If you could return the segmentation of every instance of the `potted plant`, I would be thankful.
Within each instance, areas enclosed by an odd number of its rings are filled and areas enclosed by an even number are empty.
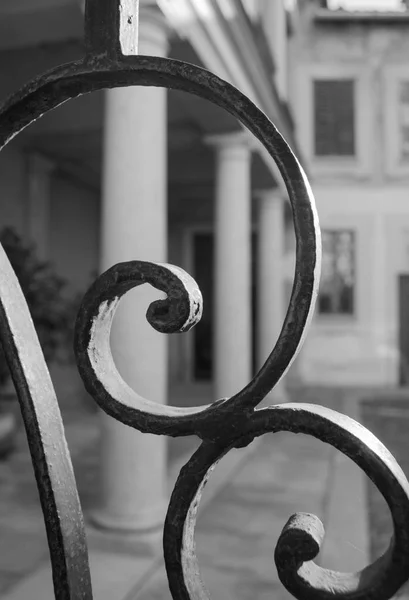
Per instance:
[[[24,244],[22,240],[12,228],[5,228],[0,233],[0,241],[7,255],[14,270],[26,299],[42,348],[46,362],[67,359],[67,337],[71,336],[75,315],[76,303],[66,297],[63,292],[67,282],[55,274],[50,264],[39,260],[36,256],[35,250],[32,246]],[[19,408],[10,374],[3,350],[0,343],[0,456],[7,454],[13,447],[19,420]]]

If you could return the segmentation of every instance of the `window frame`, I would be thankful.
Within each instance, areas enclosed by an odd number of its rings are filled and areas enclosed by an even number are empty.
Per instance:
[[[318,159],[338,158],[343,159],[355,159],[356,155],[356,96],[355,91],[356,83],[355,79],[338,78],[334,79],[322,78],[314,78],[312,82],[313,88],[313,117],[314,123],[313,127],[314,143],[314,157]],[[352,100],[352,112],[347,115],[348,119],[348,125],[352,125],[348,142],[352,141],[351,148],[344,148],[344,150],[353,150],[345,152],[338,153],[334,152],[334,145],[339,145],[340,141],[339,136],[341,129],[339,121],[336,124],[334,119],[330,119],[334,122],[329,124],[330,128],[336,130],[338,139],[334,140],[331,137],[323,140],[318,134],[319,129],[318,125],[321,125],[321,132],[324,128],[326,134],[328,134],[328,122],[322,121],[322,115],[317,111],[318,98],[322,102],[323,98],[322,94],[326,96],[329,90],[324,87],[329,81],[337,87],[340,94],[339,84],[348,83],[348,100]],[[330,152],[319,152],[323,147]],[[332,89],[330,93],[332,96],[337,90]],[[341,116],[338,111],[337,117]],[[336,142],[332,147],[329,146]],[[324,146],[321,142],[325,142]],[[331,116],[334,116],[334,111]],[[352,119],[349,118],[352,114]]]
[[[384,112],[385,116],[384,121],[384,129],[383,134],[385,143],[384,144],[383,161],[385,165],[386,174],[392,177],[409,177],[409,161],[405,164],[400,163],[400,138],[398,109],[399,97],[399,85],[402,80],[406,80],[409,84],[409,66],[405,65],[391,65],[385,68],[383,78],[383,87],[384,91],[383,100]]]
[[[355,229],[351,227],[344,227],[340,228],[336,227],[326,227],[322,229],[322,233],[338,234],[345,233],[350,233],[353,241],[353,254],[352,258],[353,270],[352,303],[352,312],[320,312],[320,292],[319,290],[317,301],[317,314],[320,319],[355,319],[357,316],[357,245],[357,233]]]
[[[330,63],[309,65],[301,63],[297,70],[297,87],[298,91],[295,95],[295,113],[300,145],[308,168],[314,176],[338,175],[365,178],[370,174],[372,156],[370,150],[373,138],[373,131],[371,126],[373,111],[373,102],[370,95],[370,75],[365,65],[346,63]],[[315,151],[315,137],[314,80],[354,80],[354,134],[355,156],[316,156]]]

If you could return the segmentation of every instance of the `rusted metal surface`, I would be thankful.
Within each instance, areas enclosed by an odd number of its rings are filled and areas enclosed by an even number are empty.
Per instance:
[[[274,555],[281,583],[298,599],[341,597],[380,600],[390,598],[409,577],[409,485],[395,460],[371,433],[349,418],[318,406],[291,404],[260,409],[255,408],[291,366],[303,342],[314,310],[320,271],[320,233],[313,195],[301,166],[273,124],[246,96],[229,84],[200,67],[169,59],[134,55],[138,0],[87,0],[86,5],[86,54],[83,60],[58,67],[33,80],[0,107],[0,147],[36,119],[71,98],[105,88],[136,85],[174,88],[201,96],[230,112],[260,140],[278,166],[289,193],[297,242],[295,277],[290,302],[278,341],[264,365],[246,387],[236,395],[199,408],[162,407],[139,395],[122,380],[113,363],[109,343],[109,331],[119,299],[131,288],[148,283],[167,294],[167,299],[153,302],[147,310],[147,321],[161,333],[188,331],[201,316],[201,294],[192,278],[177,267],[134,260],[114,266],[98,278],[85,296],[76,324],[75,347],[78,367],[86,388],[103,410],[116,419],[143,432],[169,436],[198,435],[203,443],[181,472],[172,495],[164,527],[164,552],[171,593],[175,600],[202,600],[209,597],[200,579],[194,546],[195,517],[202,489],[214,466],[230,449],[246,446],[256,437],[268,432],[286,431],[309,434],[332,445],[355,461],[372,479],[389,504],[396,531],[386,554],[359,574],[345,574],[324,570],[313,562],[324,536],[323,526],[314,515],[292,515],[281,535]],[[17,388],[39,490],[50,547],[56,599],[87,599],[92,597],[82,516],[56,398],[22,294],[4,252],[0,253],[0,334]]]
[[[50,377],[27,305],[19,284],[3,249],[0,245],[0,336],[18,395],[25,426],[44,517],[52,565],[54,589],[56,598],[60,600],[90,600],[92,596],[83,519],[70,457],[64,434],[64,430],[58,404]]]
[[[225,439],[221,436],[204,442],[181,472],[172,495],[165,524],[164,539],[164,552],[170,587],[174,599],[182,600],[208,600],[209,594],[201,581],[195,552],[194,535],[196,513],[203,488],[215,465],[231,449],[245,445],[253,438],[269,432],[286,431],[311,435],[322,441],[330,444],[352,459],[374,482],[385,498],[391,510],[394,526],[394,537],[387,552],[373,564],[356,573],[340,573],[321,568],[312,561],[318,554],[324,535],[324,528],[317,516],[301,513],[291,516],[284,528],[276,547],[274,558],[281,582],[296,598],[308,600],[336,598],[370,599],[376,600],[391,598],[407,579],[409,574],[409,532],[407,527],[409,516],[409,485],[405,476],[393,457],[377,438],[355,421],[334,411],[316,405],[302,404],[285,404],[262,409],[256,409],[244,417],[233,438]]]
[[[137,51],[139,10],[139,0],[98,0],[86,0],[85,5],[85,47],[87,56],[92,60],[96,58],[109,57],[113,59],[119,58],[123,55],[135,55]]]

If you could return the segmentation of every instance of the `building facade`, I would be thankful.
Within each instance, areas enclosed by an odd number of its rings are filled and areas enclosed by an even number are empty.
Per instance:
[[[191,402],[204,382],[207,402],[240,391],[271,352],[284,317],[286,293],[283,277],[285,246],[292,246],[290,213],[284,186],[273,161],[232,116],[198,97],[157,88],[125,88],[83,96],[52,111],[14,139],[0,154],[0,225],[13,227],[26,239],[34,243],[41,258],[52,262],[59,274],[68,280],[72,291],[84,292],[97,273],[119,262],[135,259],[173,263],[187,270],[199,282],[204,298],[204,318],[191,333],[168,338],[154,331],[144,319],[148,303],[159,295],[147,285],[127,293],[118,310],[111,335],[112,353],[123,379],[142,396],[159,403],[180,402],[179,391],[188,388]],[[193,0],[141,0],[139,53],[171,57],[201,65],[237,86],[271,118],[298,154],[288,102],[287,32],[291,19],[282,2]],[[163,438],[140,434],[101,414],[101,505],[93,515],[94,523],[107,528],[129,530],[151,529],[163,523],[166,493],[166,442]],[[0,6],[0,93],[3,98],[35,76],[59,64],[82,58],[83,3],[78,0],[9,0]],[[283,389],[275,391],[275,399],[282,399]]]
[[[270,353],[281,328],[294,272],[295,241],[286,191],[275,164],[231,115],[195,96],[154,88],[125,88],[83,96],[52,111],[13,140],[0,154],[0,221],[36,244],[39,257],[53,262],[57,271],[69,281],[72,292],[84,292],[97,273],[116,263],[133,259],[168,262],[183,268],[197,279],[204,297],[203,321],[189,333],[168,338],[154,331],[145,320],[147,305],[159,295],[147,286],[130,291],[121,302],[110,337],[114,359],[124,380],[142,396],[160,403],[198,402],[202,390],[206,403],[235,393],[245,386]],[[408,13],[366,14],[327,10],[322,2],[285,3],[277,0],[141,0],[139,52],[185,60],[205,67],[238,87],[270,117],[298,156],[311,179],[323,230],[324,253],[323,276],[317,312],[306,344],[286,379],[308,384],[391,385],[407,382],[407,291],[409,287],[409,120]],[[163,523],[166,493],[166,443],[162,438],[140,434],[101,414],[101,506],[92,519],[102,527],[126,530],[151,529]],[[82,57],[83,4],[77,0],[6,0],[0,5],[0,96],[5,97],[48,68]],[[285,399],[285,389],[279,385],[272,397],[276,402]]]
[[[314,321],[299,362],[302,381],[335,384],[382,386],[408,384],[408,300],[409,150],[409,109],[408,12],[352,12],[328,9],[325,2],[299,2],[297,32],[290,40],[289,95],[304,163],[311,177],[323,234],[324,257],[320,296]]]

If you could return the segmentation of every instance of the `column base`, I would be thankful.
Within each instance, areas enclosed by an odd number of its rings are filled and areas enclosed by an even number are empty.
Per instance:
[[[85,515],[86,519],[86,532],[88,548],[91,553],[94,551],[111,553],[119,555],[132,555],[136,557],[153,558],[161,555],[163,540],[163,527],[158,527],[149,531],[142,531],[110,529],[97,526],[96,522],[90,519],[89,515]]]
[[[150,535],[156,532],[162,532],[168,506],[164,503],[154,510],[149,511],[149,514],[142,514],[135,516],[123,516],[110,513],[103,509],[97,509],[87,514],[88,521],[97,528],[103,530],[113,532],[135,534],[146,534]]]

